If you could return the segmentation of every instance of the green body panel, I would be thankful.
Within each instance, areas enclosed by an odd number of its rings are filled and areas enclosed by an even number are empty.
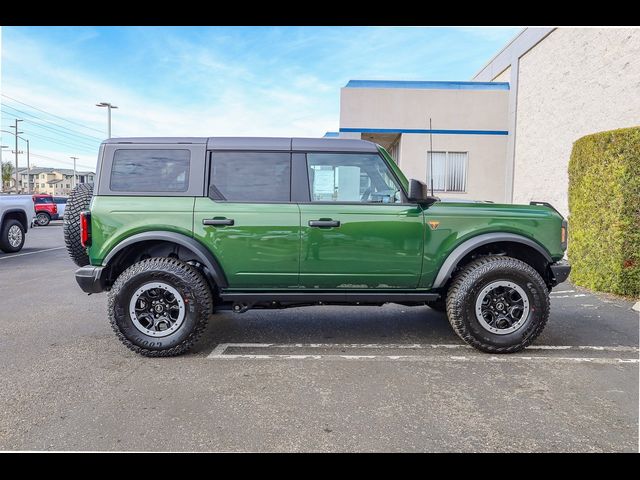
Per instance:
[[[169,231],[183,234],[191,238],[193,229],[193,217],[194,197],[99,196],[93,196],[91,208],[92,236],[92,244],[88,251],[91,265],[101,265],[104,258],[115,246],[123,240],[133,235],[147,231]]]
[[[436,202],[425,210],[425,222],[436,221],[440,222],[435,231],[427,225],[425,229],[425,243],[423,269],[419,286],[425,288],[431,287],[440,267],[450,253],[459,245],[470,238],[487,233],[510,233],[517,234],[535,241],[548,252],[554,261],[560,260],[564,253],[562,248],[560,235],[562,218],[558,213],[546,207],[526,205],[479,203]]]
[[[300,204],[302,229],[300,271],[300,284],[301,288],[340,289],[396,288],[407,289],[416,288],[421,273],[423,249],[423,218],[422,209],[414,205],[372,204]],[[309,220],[338,219],[342,224],[336,228],[308,227]]]
[[[225,273],[230,288],[246,289],[269,288],[298,288],[300,240],[300,212],[297,204],[272,203],[239,203],[215,202],[207,197],[196,198],[194,216],[194,238],[204,244],[214,255]],[[231,219],[236,223],[232,226],[204,226],[202,220],[216,217]]]
[[[216,202],[207,197],[114,196],[93,196],[91,207],[92,245],[88,250],[91,265],[102,265],[107,254],[122,241],[133,235],[147,231],[170,231],[194,238],[210,250],[224,272],[231,290],[337,289],[424,290],[431,288],[441,266],[449,254],[464,241],[485,233],[509,233],[521,235],[538,243],[557,262],[564,254],[560,237],[562,217],[550,208],[539,206],[480,203],[438,202],[425,208],[410,204],[313,203],[244,203]],[[406,190],[409,182],[382,147],[379,151]],[[342,224],[336,228],[308,227],[309,220],[338,219]],[[234,219],[233,226],[206,226],[201,221],[215,218]],[[428,221],[440,222],[435,230],[429,226]]]

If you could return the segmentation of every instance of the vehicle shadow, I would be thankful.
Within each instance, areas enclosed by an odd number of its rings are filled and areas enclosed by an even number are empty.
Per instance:
[[[329,306],[295,308],[280,310],[251,310],[242,314],[236,314],[229,311],[221,311],[212,316],[202,338],[194,348],[192,353],[207,353],[220,343],[398,343],[460,344],[463,342],[453,332],[445,314],[425,306],[409,307],[389,304],[381,307]]]

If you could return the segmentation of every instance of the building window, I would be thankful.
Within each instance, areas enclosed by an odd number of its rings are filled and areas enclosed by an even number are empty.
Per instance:
[[[43,184],[42,182],[40,185],[41,188],[44,188],[45,186],[44,182]]]
[[[435,151],[427,153],[427,184],[430,189],[431,185],[430,165],[433,164],[433,187],[434,191],[445,192],[466,192],[466,183],[468,160],[468,152],[449,152]],[[432,153],[432,162],[429,160]]]
[[[398,139],[390,146],[388,151],[391,157],[396,164],[398,164],[399,156],[400,143]]]

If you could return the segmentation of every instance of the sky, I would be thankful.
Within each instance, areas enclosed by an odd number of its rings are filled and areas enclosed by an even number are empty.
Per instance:
[[[294,136],[319,137],[339,127],[339,91],[352,79],[419,80],[468,80],[522,29],[518,28],[350,27],[1,27],[0,109],[2,130],[11,130],[15,117],[25,120],[18,126],[30,143],[31,165],[72,168],[71,156],[78,157],[78,169],[94,170],[99,143],[107,136],[107,111],[94,105],[104,101],[119,107],[112,111],[112,137],[137,136]],[[13,159],[14,137],[2,131],[3,160]],[[26,165],[26,155],[19,156],[20,166]]]

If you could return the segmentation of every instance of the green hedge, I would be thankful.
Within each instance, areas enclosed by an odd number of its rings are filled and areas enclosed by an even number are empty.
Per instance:
[[[574,143],[569,165],[569,236],[568,255],[572,266],[571,279],[575,284],[596,290],[637,297],[640,295],[640,126],[592,134],[581,138]]]

